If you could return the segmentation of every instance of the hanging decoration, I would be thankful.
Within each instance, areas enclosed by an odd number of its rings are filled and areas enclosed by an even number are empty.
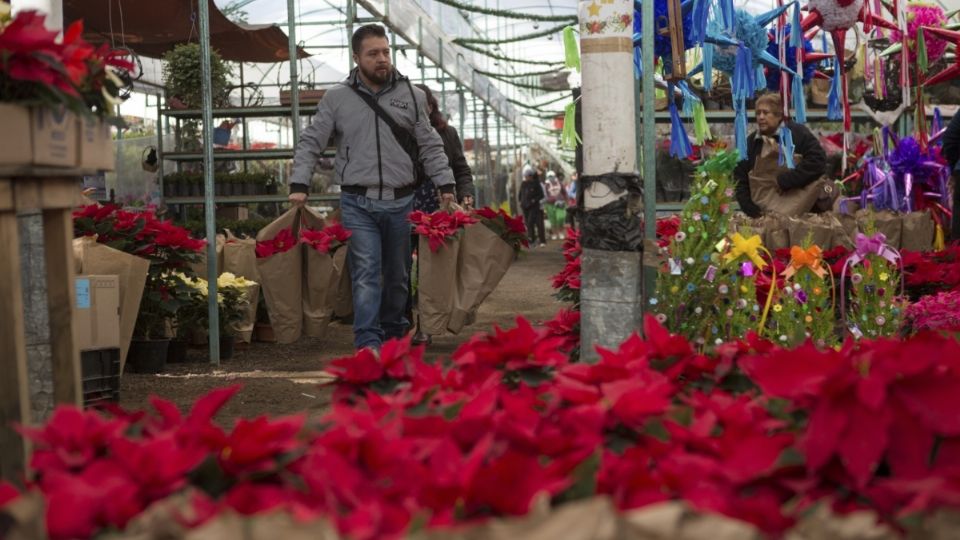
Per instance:
[[[842,113],[844,131],[843,144],[843,163],[845,164],[848,151],[848,135],[852,128],[849,100],[849,95],[844,55],[847,31],[859,21],[868,30],[874,27],[881,27],[893,30],[897,29],[896,24],[889,22],[870,10],[869,5],[863,0],[810,0],[808,4],[809,14],[800,22],[802,31],[807,32],[817,26],[832,37],[835,59],[834,71],[835,85],[839,89],[838,100]]]
[[[764,65],[779,72],[783,70],[793,75],[794,71],[784,65],[767,50],[770,42],[767,26],[786,11],[789,7],[797,5],[793,2],[756,16],[752,15],[744,10],[735,10],[733,32],[723,28],[717,23],[709,26],[704,40],[711,44],[712,54],[692,70],[690,74],[702,72],[706,75],[713,67],[731,76],[732,82],[735,117],[735,134],[736,146],[741,160],[747,159],[747,120],[746,101],[754,96],[756,91],[766,87],[766,77],[763,70]]]

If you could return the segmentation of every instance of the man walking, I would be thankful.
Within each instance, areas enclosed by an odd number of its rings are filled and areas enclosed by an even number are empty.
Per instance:
[[[379,350],[386,339],[403,337],[410,324],[405,317],[410,259],[410,226],[408,219],[418,178],[417,165],[422,165],[423,174],[439,188],[444,205],[454,202],[454,179],[439,135],[430,124],[425,94],[392,67],[389,43],[384,28],[378,24],[359,27],[352,37],[351,46],[356,67],[345,81],[328,90],[310,124],[302,133],[296,150],[290,184],[290,202],[299,205],[305,204],[312,171],[333,134],[336,138],[335,180],[341,187],[340,207],[344,226],[352,233],[348,254],[348,263],[353,290],[355,347]]]

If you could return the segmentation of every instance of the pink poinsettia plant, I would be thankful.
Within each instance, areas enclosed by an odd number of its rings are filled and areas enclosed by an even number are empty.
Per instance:
[[[451,212],[440,210],[432,213],[427,213],[420,211],[415,211],[410,214],[409,219],[414,226],[414,232],[428,240],[429,249],[433,252],[439,251],[446,243],[448,239],[456,235],[464,227],[478,222],[477,218],[465,212],[458,210]]]

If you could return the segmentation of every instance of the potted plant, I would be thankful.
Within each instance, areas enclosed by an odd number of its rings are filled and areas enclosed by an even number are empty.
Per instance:
[[[170,340],[169,321],[175,318],[187,297],[186,285],[177,275],[165,272],[160,264],[155,262],[151,264],[142,298],[129,353],[129,364],[131,371],[139,373],[161,373],[165,368]]]
[[[186,108],[199,109],[202,105],[202,86],[200,46],[196,43],[188,43],[178,45],[163,56],[163,81],[170,106],[181,105]],[[228,104],[228,90],[230,71],[228,66],[216,51],[211,51],[210,56],[211,79],[213,102],[214,107],[220,107]]]
[[[228,360],[232,357],[236,331],[234,326],[243,319],[244,308],[248,303],[246,292],[251,282],[230,273],[224,273],[219,276],[217,281],[218,291],[218,327],[220,339],[220,354],[221,360]],[[188,278],[184,276],[184,280],[191,289],[191,296],[186,308],[186,317],[191,321],[190,326],[196,330],[206,331],[210,328],[208,305],[208,282],[201,278]]]

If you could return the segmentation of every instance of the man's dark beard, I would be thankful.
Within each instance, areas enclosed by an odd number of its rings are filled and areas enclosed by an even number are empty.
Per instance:
[[[382,85],[387,83],[390,79],[391,72],[389,68],[383,76],[379,75],[376,70],[370,71],[361,68],[362,74],[370,81],[375,84]]]

